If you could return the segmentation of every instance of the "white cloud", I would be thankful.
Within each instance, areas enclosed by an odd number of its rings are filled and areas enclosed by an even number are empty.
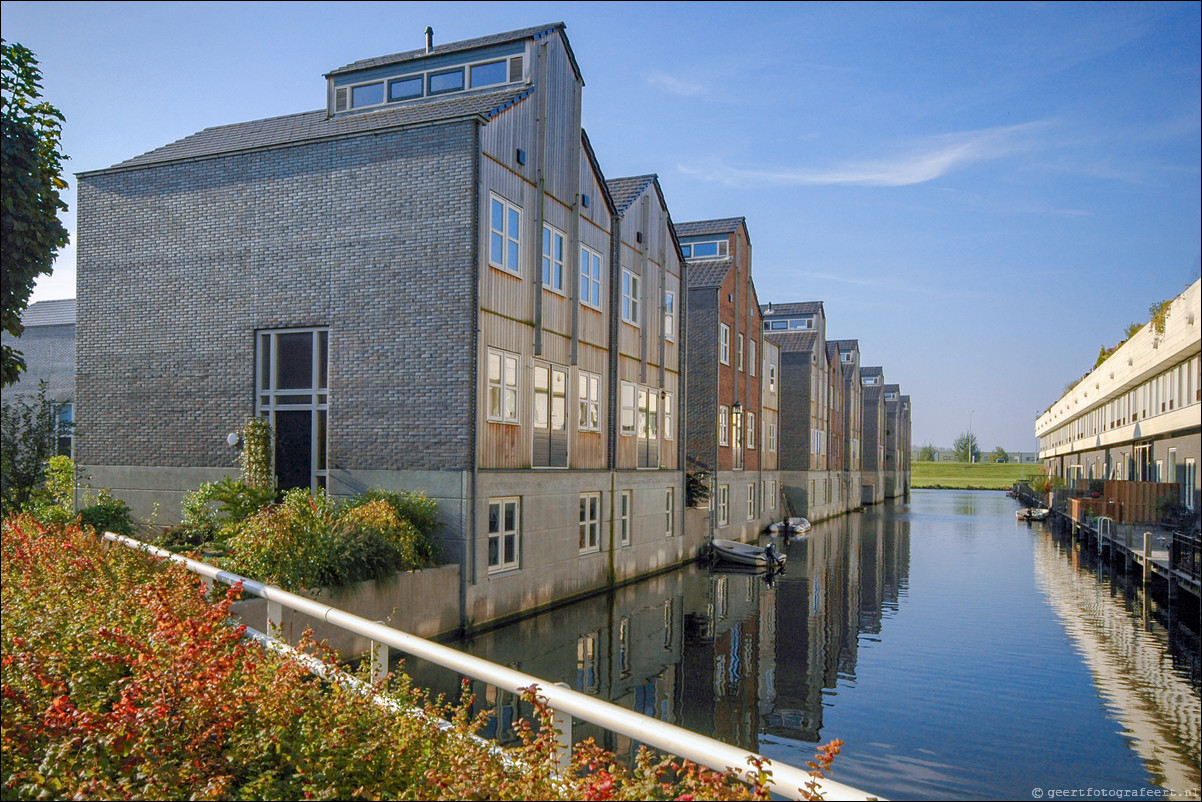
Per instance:
[[[703,85],[683,80],[661,71],[656,71],[648,75],[646,80],[648,84],[659,87],[670,93],[686,97],[698,97],[704,95],[708,89]]]
[[[705,167],[678,165],[683,173],[734,186],[761,185],[853,185],[897,187],[929,182],[971,164],[997,159],[1035,147],[1029,135],[1036,130],[1048,126],[1048,122],[1032,122],[1018,125],[955,133],[926,138],[910,146],[903,152],[889,158],[851,162],[833,167],[784,169],[760,168],[741,168],[724,165]]]

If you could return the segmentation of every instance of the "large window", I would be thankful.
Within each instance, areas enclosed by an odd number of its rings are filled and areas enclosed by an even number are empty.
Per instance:
[[[725,238],[711,240],[704,240],[682,243],[681,250],[686,259],[715,259],[728,257],[729,247],[729,241]]]
[[[768,392],[772,393],[776,393],[776,384],[777,368],[775,363],[769,362],[767,366],[768,374]]]
[[[521,208],[510,202],[494,194],[491,198],[490,217],[490,244],[489,261],[491,265],[520,275],[521,229]]]
[[[667,340],[675,340],[675,323],[676,319],[675,296],[675,292],[666,292],[664,303],[664,335]]]
[[[520,359],[518,355],[496,350],[489,349],[487,353],[488,383],[487,403],[488,403],[487,417],[489,421],[514,424],[519,423],[519,369]]]
[[[718,526],[725,526],[729,524],[729,485],[722,484],[718,486],[717,508]]]
[[[601,258],[600,254],[585,246],[581,246],[580,253],[580,299],[582,303],[597,309],[601,309]]]
[[[729,408],[726,406],[719,406],[718,431],[718,445],[725,446],[729,444]]]
[[[578,377],[579,403],[578,410],[578,430],[596,432],[600,431],[599,401],[600,397],[600,375],[579,370]]]
[[[489,499],[488,534],[488,566],[490,572],[514,569],[519,567],[520,550],[520,497]]]
[[[674,414],[673,395],[670,393],[665,393],[663,397],[663,437],[666,441],[674,439]]]
[[[746,516],[747,520],[753,520],[757,517],[756,508],[756,485],[753,483],[748,483],[746,489]]]
[[[260,332],[257,339],[257,371],[258,375],[257,414],[269,420],[275,434],[275,471],[280,488],[325,488],[327,481],[327,422],[329,407],[328,380],[328,328],[315,329],[296,329]]]
[[[737,333],[737,353],[736,355],[737,371],[744,371],[744,335],[741,333]]]
[[[622,320],[636,326],[640,325],[639,309],[641,294],[641,278],[629,270],[623,269],[622,298]]]
[[[674,536],[675,503],[675,495],[673,486],[666,488],[665,503],[665,536],[670,537]]]
[[[564,292],[564,250],[565,234],[548,225],[544,225],[543,234],[542,259],[542,286],[560,293]]]
[[[753,451],[756,447],[756,417],[754,413],[748,411],[747,416],[747,448]]]
[[[730,327],[725,324],[720,324],[719,355],[719,360],[721,364],[730,365],[731,332]]]
[[[579,550],[585,553],[598,551],[600,539],[600,493],[586,493],[579,496]]]
[[[755,339],[749,339],[748,344],[749,353],[748,360],[748,368],[751,376],[757,376],[757,347]]]
[[[738,470],[743,469],[743,451],[744,447],[743,432],[743,410],[737,406],[732,410],[731,421],[731,442],[733,454],[733,469]]]
[[[620,430],[622,435],[634,435],[636,431],[637,397],[637,386],[628,382],[622,382],[620,386]]]
[[[536,467],[568,467],[569,438],[567,432],[567,404],[568,372],[567,368],[536,362],[533,369],[533,407],[532,465]]]
[[[776,452],[776,424],[773,422],[768,422],[766,428],[766,447],[769,452]],[[853,439],[853,445],[855,442]]]

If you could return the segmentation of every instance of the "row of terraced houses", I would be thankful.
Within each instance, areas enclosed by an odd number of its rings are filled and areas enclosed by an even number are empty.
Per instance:
[[[460,568],[464,623],[495,621],[694,560],[710,536],[749,541],[790,512],[818,520],[909,493],[910,401],[879,367],[861,366],[858,341],[827,338],[823,303],[760,303],[753,281],[751,235],[743,217],[675,223],[656,175],[608,178],[581,125],[583,77],[561,22],[366,60],[327,73],[325,107],[317,111],[208,129],[112,167],[79,174],[75,457],[93,486],[111,488],[145,516],[157,504],[162,522],[187,490],[230,473],[234,458],[225,436],[250,414],[273,423],[279,484],[349,495],[370,487],[423,490],[441,503],[445,552]],[[688,495],[699,476],[710,498]]]

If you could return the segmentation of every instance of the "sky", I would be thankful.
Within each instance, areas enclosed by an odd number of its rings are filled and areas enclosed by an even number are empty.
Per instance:
[[[43,72],[43,96],[64,113],[63,148],[71,174],[108,167],[206,128],[324,108],[326,72],[354,61],[423,47],[425,26],[443,43],[562,20],[585,79],[583,121],[607,178],[656,173],[675,222],[744,216],[752,239],[754,281],[761,302],[823,301],[830,339],[859,339],[863,365],[876,365],[913,400],[913,443],[949,447],[969,426],[984,450],[1035,451],[1034,420],[1093,365],[1100,347],[1116,345],[1128,323],[1147,321],[1151,304],[1175,296],[1198,278],[1202,267],[1202,93],[1199,3],[874,4],[870,3],[255,3],[2,2],[2,36],[34,51]],[[74,297],[74,242],[35,289],[32,301]],[[74,178],[69,176],[64,224],[75,235]]]

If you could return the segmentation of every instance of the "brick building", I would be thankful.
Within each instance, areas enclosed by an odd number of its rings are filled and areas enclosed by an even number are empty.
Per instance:
[[[324,78],[324,107],[312,112],[211,128],[127,161],[79,176],[78,461],[96,486],[110,487],[144,516],[157,504],[167,520],[184,492],[232,472],[235,455],[225,438],[248,415],[268,417],[277,433],[276,466],[280,483],[349,495],[370,487],[423,490],[440,501],[447,555],[462,566],[461,611],[465,625],[498,620],[692,558],[700,544],[682,536],[683,266],[666,204],[654,176],[607,181],[580,123],[583,79],[561,22],[361,61],[330,71]]]

